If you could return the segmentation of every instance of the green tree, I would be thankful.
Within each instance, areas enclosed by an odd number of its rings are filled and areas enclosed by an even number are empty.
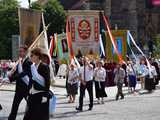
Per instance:
[[[157,34],[155,41],[155,48],[154,53],[154,57],[159,58],[160,58],[160,34]]]
[[[10,59],[12,54],[11,39],[12,35],[17,34],[19,33],[18,24],[18,12],[19,2],[18,4],[17,0],[0,0],[0,59]]]
[[[48,35],[52,35],[54,33],[59,33],[63,32],[63,31],[65,28],[65,18],[66,20],[65,12],[62,5],[61,5],[59,1],[55,0],[48,0],[48,2],[44,5],[40,5],[36,2],[32,3],[32,7],[30,8],[35,9],[42,10],[44,14],[44,17],[46,25],[50,24],[49,28],[48,29]]]

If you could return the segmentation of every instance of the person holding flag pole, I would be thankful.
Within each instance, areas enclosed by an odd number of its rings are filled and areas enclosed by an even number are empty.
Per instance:
[[[17,80],[16,81],[16,90],[12,106],[11,112],[8,118],[8,120],[16,120],[16,117],[19,105],[21,102],[23,98],[27,101],[27,98],[29,94],[29,91],[31,87],[31,76],[32,78],[31,71],[31,65],[32,63],[28,57],[26,57],[27,51],[27,47],[23,46],[21,46],[19,50],[19,57],[20,57],[16,64],[13,68],[8,75],[10,82]]]
[[[80,86],[80,91],[79,102],[79,106],[75,109],[78,111],[82,111],[83,109],[83,100],[85,92],[86,88],[87,89],[89,96],[90,102],[88,110],[92,110],[93,106],[93,74],[94,72],[93,67],[90,63],[88,58],[84,57],[83,60],[83,65],[80,69],[80,83],[81,81]]]

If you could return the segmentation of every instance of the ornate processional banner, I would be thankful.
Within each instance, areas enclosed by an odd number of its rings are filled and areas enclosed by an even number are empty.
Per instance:
[[[121,56],[122,55],[123,60],[126,60],[127,48],[127,30],[112,30],[112,35],[114,36],[116,43],[117,41],[117,46],[118,52]],[[118,57],[114,50],[114,49],[109,36],[107,31],[106,34],[106,48],[105,48],[107,60],[110,61],[114,61],[118,62]]]
[[[99,33],[100,29],[99,24],[99,11],[79,10],[74,10],[72,11],[68,11],[69,22],[70,26],[71,37],[72,41],[72,45],[74,52],[75,55],[77,55],[79,50],[82,54],[83,55],[91,55],[95,56],[99,55]]]
[[[57,43],[58,51],[57,49],[58,54],[58,58],[61,63],[68,63],[69,61],[69,50],[67,40],[66,34],[64,33],[60,34],[58,34],[57,39],[56,37],[57,41]]]
[[[21,44],[27,45],[28,47],[32,44],[39,34],[40,26],[41,19],[42,15],[42,12],[41,11],[28,9],[23,8],[19,8],[19,20],[20,30]]]

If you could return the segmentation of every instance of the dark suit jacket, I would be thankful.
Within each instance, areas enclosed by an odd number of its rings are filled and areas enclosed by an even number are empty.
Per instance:
[[[32,77],[31,72],[31,68],[32,62],[28,59],[30,58],[26,58],[23,63],[22,65],[23,71],[23,72],[19,74],[18,71],[18,66],[17,68],[13,75],[10,77],[10,80],[11,82],[16,81],[16,92],[23,93],[29,93],[29,89],[31,88],[31,79]],[[28,86],[22,79],[25,75],[28,75],[29,79],[30,79],[29,84]]]
[[[45,86],[42,86],[35,81],[32,81],[33,85],[36,90],[45,91],[49,91],[50,83],[50,70],[48,65],[41,62],[38,67],[38,72],[45,80]]]

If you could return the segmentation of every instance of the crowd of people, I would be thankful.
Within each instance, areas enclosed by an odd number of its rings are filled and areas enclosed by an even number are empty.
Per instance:
[[[15,64],[15,62],[10,60],[0,60],[0,80],[1,80],[7,77],[7,73],[10,69],[11,71],[11,69]]]
[[[86,57],[78,57],[79,64],[78,66],[75,62],[71,62],[67,67],[66,78],[66,87],[67,93],[69,98],[68,103],[74,103],[79,89],[79,104],[76,108],[77,111],[83,111],[83,100],[85,95],[85,91],[88,90],[89,100],[89,106],[88,110],[92,110],[94,105],[93,103],[94,99],[93,88],[95,88],[95,95],[98,104],[104,104],[104,98],[108,96],[105,90],[106,87],[117,86],[117,93],[115,96],[115,100],[124,99],[123,86],[129,87],[129,92],[133,93],[137,92],[136,87],[138,80],[141,84],[141,89],[145,89],[149,92],[153,91],[159,83],[160,77],[160,65],[158,60],[149,59],[149,65],[147,62],[145,57],[141,57],[138,61],[134,61],[128,57],[126,63],[118,63],[109,61],[105,61],[104,59],[92,60]],[[19,105],[24,97],[27,104],[25,113],[24,120],[49,120],[49,101],[52,96],[50,89],[51,77],[51,71],[49,66],[50,62],[49,56],[40,48],[36,48],[30,51],[30,56],[26,56],[27,54],[27,49],[23,45],[19,50],[19,59],[17,62],[5,61],[1,61],[1,79],[8,78],[5,80],[11,82],[16,81],[16,88],[12,106],[10,114],[8,120],[15,120],[17,113]],[[59,67],[52,66],[57,69]],[[2,107],[0,104],[0,110]]]
[[[38,48],[34,48],[34,49],[30,51],[30,56],[27,56],[27,47],[23,46],[22,45],[19,49],[19,57],[18,61],[14,63],[12,67],[10,68],[7,63],[5,63],[5,67],[3,67],[3,63],[1,64],[2,68],[2,81],[7,81],[11,82],[16,81],[15,95],[14,96],[11,111],[9,115],[8,120],[16,120],[17,112],[20,104],[23,99],[25,99],[27,104],[25,114],[23,120],[49,120],[49,101],[52,96],[52,92],[48,89],[50,89],[50,76],[49,60],[50,60],[46,53],[42,49]],[[9,79],[4,79],[7,77]]]
[[[117,93],[115,96],[115,100],[119,100],[119,95],[124,100],[124,96],[122,88],[125,86],[129,88],[130,89],[128,89],[130,93],[135,93],[137,92],[136,87],[137,83],[140,82],[142,90],[146,89],[149,93],[156,89],[156,85],[160,84],[159,83],[160,77],[160,66],[159,61],[153,59],[149,59],[149,63],[148,65],[145,57],[141,57],[138,61],[133,61],[127,57],[127,59],[126,63],[106,62],[103,60],[89,60],[88,58],[84,57],[79,59],[79,64],[80,62],[81,67],[77,67],[76,63],[71,63],[68,70],[67,75],[67,82],[66,87],[69,98],[69,103],[73,103],[78,92],[78,87],[80,92],[79,101],[79,105],[76,109],[76,110],[81,111],[83,110],[83,99],[85,95],[85,90],[87,89],[89,96],[90,101],[89,108],[88,110],[92,110],[93,106],[93,88],[95,88],[95,91],[98,104],[102,103],[103,105],[104,103],[104,97],[107,97],[107,94],[105,90],[106,87],[115,86],[117,86]],[[92,86],[94,85],[95,87]]]

